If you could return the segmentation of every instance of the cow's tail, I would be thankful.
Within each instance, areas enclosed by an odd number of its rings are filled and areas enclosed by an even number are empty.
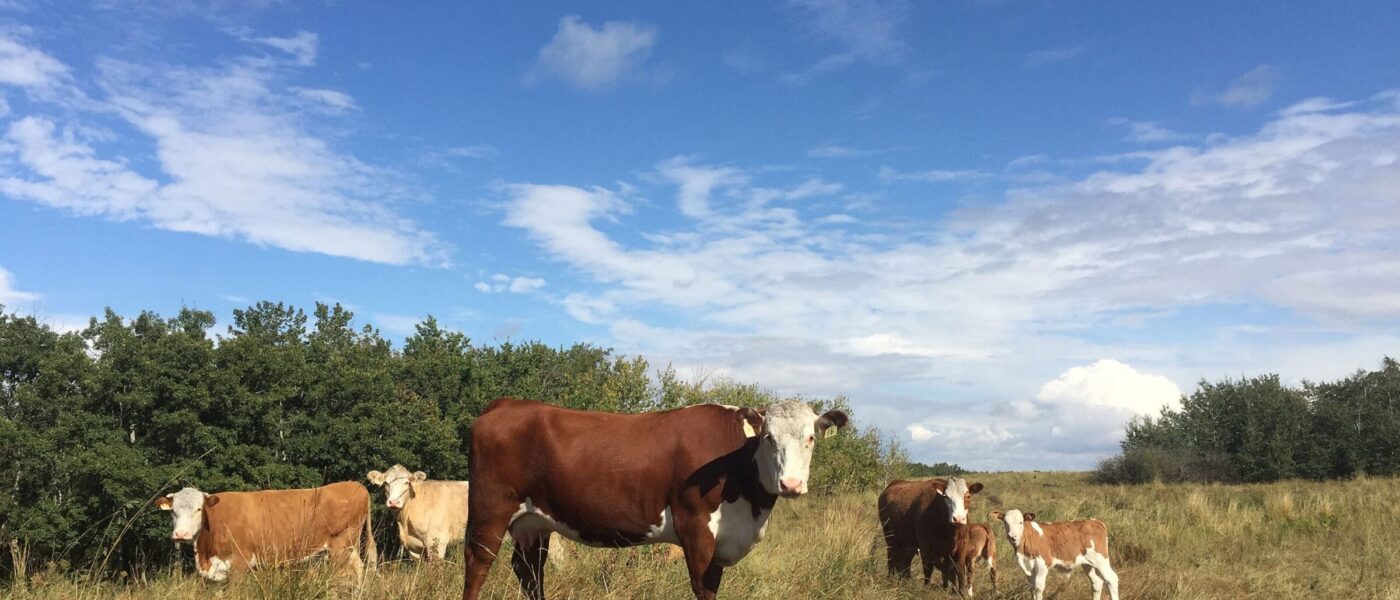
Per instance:
[[[377,547],[374,534],[372,527],[372,497],[367,496],[366,502],[367,510],[364,520],[363,529],[365,539],[364,554],[364,561],[369,572],[376,572],[377,568]]]

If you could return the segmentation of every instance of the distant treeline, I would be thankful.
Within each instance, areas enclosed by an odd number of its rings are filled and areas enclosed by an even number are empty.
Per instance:
[[[479,345],[428,317],[398,349],[370,326],[355,327],[350,311],[318,303],[312,315],[280,303],[263,302],[235,312],[225,333],[210,336],[216,320],[211,312],[186,309],[169,319],[147,312],[128,320],[110,311],[80,332],[59,334],[33,318],[0,312],[0,579],[19,563],[134,575],[180,559],[171,544],[168,517],[152,509],[152,498],[190,484],[207,491],[308,487],[341,480],[362,481],[367,471],[401,463],[439,479],[468,479],[466,451],[474,421],[493,399],[506,395],[528,397],[578,409],[639,412],[710,402],[747,406],[768,405],[776,396],[760,387],[723,379],[683,380],[669,367],[654,374],[646,361],[585,344],[557,348],[534,342]],[[904,451],[853,417],[855,428],[818,443],[811,484],[814,493],[872,488],[904,470]],[[380,530],[381,549],[398,546],[390,527]],[[849,407],[843,398],[814,401],[820,408]]]
[[[913,478],[946,477],[962,475],[972,473],[956,464],[941,462],[932,465],[916,462],[910,462],[905,470],[905,476]]]
[[[1095,475],[1100,481],[1113,483],[1170,482],[1184,481],[1257,482],[1291,478],[1326,479],[1347,478],[1359,475],[1400,476],[1400,364],[1387,356],[1376,371],[1360,371],[1340,381],[1325,383],[1306,382],[1299,388],[1282,385],[1277,375],[1209,383],[1202,380],[1196,393],[1183,398],[1180,410],[1164,410],[1158,418],[1136,418],[1127,425],[1122,454],[1102,462]]]

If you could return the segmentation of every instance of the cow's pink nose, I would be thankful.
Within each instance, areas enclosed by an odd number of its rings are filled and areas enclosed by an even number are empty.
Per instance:
[[[191,539],[191,535],[186,533],[174,532],[172,535],[172,540],[177,541],[187,541]]]
[[[792,496],[799,495],[805,492],[805,487],[804,483],[801,479],[793,478],[783,478],[780,482],[780,494]]]
[[[391,508],[402,508],[402,502],[398,500],[388,500],[386,504]]]

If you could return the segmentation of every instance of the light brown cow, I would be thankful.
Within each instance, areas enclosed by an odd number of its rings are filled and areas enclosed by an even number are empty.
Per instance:
[[[317,488],[208,494],[191,487],[156,499],[156,506],[172,513],[174,542],[194,544],[197,570],[210,581],[223,581],[256,566],[274,566],[311,557],[323,552],[350,573],[360,577],[366,562],[373,571],[377,559],[375,545],[370,526],[369,494],[363,486],[354,482],[341,482]],[[360,558],[361,534],[365,537],[365,560]]]
[[[988,565],[990,579],[995,592],[997,585],[997,571],[995,549],[995,540],[990,528],[984,524],[955,524],[953,532],[953,548],[950,554],[955,577],[952,582],[959,594],[970,598],[974,596],[973,586],[975,571],[975,565],[980,559]],[[943,582],[945,589],[950,582],[945,569]]]
[[[888,551],[887,563],[890,574],[906,577],[910,576],[910,566],[916,554],[921,559],[924,583],[930,583],[934,568],[941,569],[945,581],[953,579],[952,564],[948,560],[953,547],[953,528],[955,524],[966,522],[973,495],[984,489],[981,483],[968,484],[964,478],[954,477],[947,479],[915,480],[896,480],[887,485],[878,498],[878,511]]]
[[[1004,523],[1008,539],[1015,550],[1017,561],[1033,589],[1035,600],[1042,600],[1049,570],[1056,569],[1068,573],[1081,567],[1092,584],[1094,600],[1098,600],[1106,582],[1111,600],[1118,600],[1118,578],[1110,564],[1106,524],[1096,519],[1080,520],[1057,523],[1041,523],[1036,521],[1035,514],[1012,509],[1003,513],[998,510],[990,515]]]
[[[445,559],[448,546],[464,539],[468,515],[469,482],[429,480],[423,471],[411,472],[402,465],[396,464],[384,472],[370,471],[366,476],[372,484],[385,488],[386,504],[394,513],[400,539],[405,549],[413,559]]]

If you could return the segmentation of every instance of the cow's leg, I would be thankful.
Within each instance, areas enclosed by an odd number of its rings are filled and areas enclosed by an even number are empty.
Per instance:
[[[1097,572],[1092,564],[1087,564],[1082,568],[1090,581],[1092,590],[1092,600],[1100,600],[1104,582]]]
[[[960,588],[965,595],[970,598],[973,596],[973,587],[975,576],[976,557],[974,556],[965,561],[962,565],[959,575],[961,579]]]
[[[708,519],[697,518],[677,523],[677,533],[683,549],[694,594],[698,600],[715,600],[723,573],[723,567],[714,563],[715,539],[709,528]]]
[[[549,531],[541,532],[531,531],[525,528],[512,528],[511,532],[515,542],[512,557],[512,567],[520,583],[522,594],[529,600],[544,600],[544,565],[547,559]]]
[[[1030,577],[1031,586],[1033,590],[1033,600],[1043,600],[1045,587],[1048,574],[1048,568],[1042,566],[1038,566]]]
[[[464,552],[464,581],[463,600],[476,600],[488,574],[489,570],[497,555],[507,529],[510,518],[509,513],[489,516],[481,514],[485,511],[477,511],[470,516]]]
[[[916,548],[909,546],[899,545],[897,543],[887,546],[887,566],[891,576],[898,576],[906,578],[911,577],[911,567],[914,557],[917,552]]]
[[[1097,573],[1107,585],[1109,594],[1111,600],[1119,600],[1118,585],[1118,577],[1112,568],[1107,557],[1099,557],[1095,565],[1095,569]]]

